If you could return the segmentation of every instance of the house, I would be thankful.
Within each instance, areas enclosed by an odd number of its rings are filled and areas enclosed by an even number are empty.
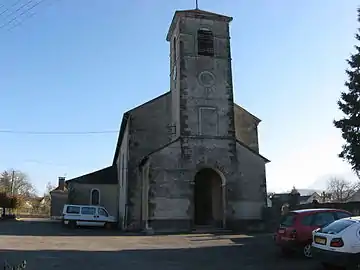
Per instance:
[[[355,191],[353,195],[351,196],[350,197],[347,201],[348,202],[359,202],[360,200],[360,189],[356,191]]]
[[[50,199],[51,203],[50,210],[50,216],[53,218],[58,218],[61,216],[63,209],[64,203],[65,205],[68,199],[68,191],[65,185],[65,177],[59,177],[58,180],[58,186],[50,192]]]
[[[102,170],[67,181],[70,200],[77,203],[102,204],[119,218],[119,228],[130,230],[152,229],[156,231],[170,230],[179,231],[188,231],[198,226],[207,226],[232,229],[244,228],[248,224],[261,221],[263,208],[267,206],[266,178],[265,165],[269,160],[260,154],[258,140],[258,126],[261,120],[234,102],[230,45],[230,27],[231,17],[196,9],[176,11],[167,34],[170,50],[170,91],[124,113],[121,125],[112,165]]]
[[[110,215],[114,216],[118,216],[118,190],[117,186],[118,182],[117,177],[117,171],[115,166],[111,166],[76,178],[74,178],[66,181],[66,185],[69,191],[68,199],[68,203],[72,204],[95,205],[101,205],[105,207],[108,211]]]
[[[323,201],[323,198],[319,193],[315,192],[309,195],[301,195],[299,200],[299,204],[310,204],[314,202],[312,201],[316,201],[320,203],[324,202]]]

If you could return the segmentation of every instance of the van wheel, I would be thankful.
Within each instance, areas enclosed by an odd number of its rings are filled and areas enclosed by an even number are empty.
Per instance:
[[[73,221],[69,221],[69,226],[71,229],[75,229],[76,227],[76,221],[72,220]]]
[[[112,229],[112,224],[110,223],[105,223],[104,227],[107,229]]]

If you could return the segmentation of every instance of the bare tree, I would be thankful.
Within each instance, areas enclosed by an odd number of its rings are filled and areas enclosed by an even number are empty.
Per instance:
[[[338,202],[345,202],[349,200],[355,193],[360,187],[360,183],[358,182],[351,182],[341,178],[332,177],[328,182],[327,187],[327,193],[332,195],[331,196],[332,200]]]
[[[36,192],[34,187],[33,185],[26,174],[20,171],[16,170],[4,170],[0,175],[0,190],[4,192],[6,192],[6,194],[17,195],[33,196]]]
[[[43,195],[48,196],[50,196],[50,192],[57,187],[54,185],[49,181],[46,186],[45,194]]]

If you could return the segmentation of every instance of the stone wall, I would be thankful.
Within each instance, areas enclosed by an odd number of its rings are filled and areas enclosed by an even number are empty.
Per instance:
[[[235,104],[234,108],[235,130],[237,139],[242,142],[250,148],[257,152],[259,152],[258,134],[258,130],[257,128],[260,121],[260,120],[241,107]]]
[[[239,164],[238,184],[237,186],[238,190],[234,191],[238,196],[238,200],[231,202],[234,212],[233,219],[241,221],[242,220],[260,220],[262,217],[262,212],[267,203],[266,188],[266,184],[265,163],[264,159],[249,150],[238,143],[237,144],[237,153]]]
[[[118,192],[118,216],[120,223],[119,225],[123,230],[126,225],[126,207],[127,203],[128,181],[128,170],[129,148],[129,131],[130,121],[127,121],[127,125],[126,125],[121,144],[116,162],[117,169],[118,185],[117,184]]]
[[[52,191],[50,197],[51,195],[51,199],[50,216],[53,217],[57,217],[62,215],[64,205],[67,203],[68,195],[68,193],[63,191]]]
[[[144,157],[153,151],[166,144],[171,140],[171,135],[172,131],[171,126],[171,98],[169,92],[130,111],[129,150],[128,183],[128,224],[132,227],[136,227],[140,226],[141,214],[141,185],[139,168],[140,162]]]

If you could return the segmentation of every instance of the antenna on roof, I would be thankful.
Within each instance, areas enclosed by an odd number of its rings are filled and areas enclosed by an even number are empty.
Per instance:
[[[194,0],[196,1],[196,9],[198,10],[199,9],[198,4],[198,0]]]

